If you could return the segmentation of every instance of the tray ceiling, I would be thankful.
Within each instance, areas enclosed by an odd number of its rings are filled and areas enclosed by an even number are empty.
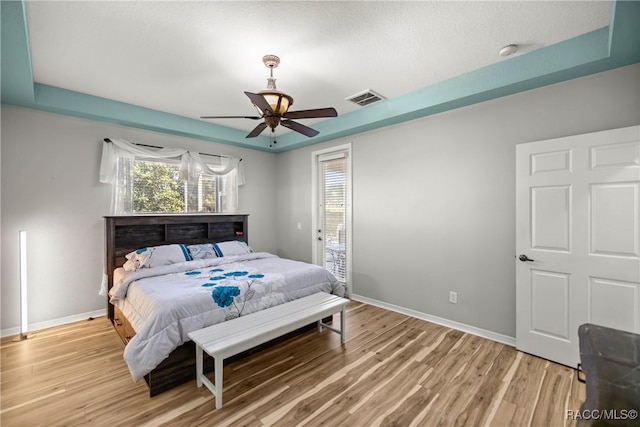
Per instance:
[[[260,149],[268,149],[267,136],[247,141],[244,136],[257,122],[243,119],[199,120],[200,115],[255,115],[255,110],[242,91],[263,91],[269,71],[262,63],[263,54],[278,54],[282,63],[273,71],[279,89],[294,97],[293,110],[334,106],[340,117],[300,121],[321,131],[321,135],[310,139],[278,126],[279,150],[287,150],[431,114],[453,108],[581,75],[567,70],[590,64],[591,70],[582,70],[582,75],[601,70],[592,63],[611,57],[612,25],[625,20],[616,14],[616,3],[605,1],[468,1],[373,1],[292,2],[268,1],[213,1],[191,2],[163,1],[30,1],[2,2],[3,22],[3,102]],[[370,88],[387,99],[361,108],[345,98]],[[13,71],[32,83],[32,94],[12,87],[4,96]],[[511,42],[519,45],[518,53],[505,59],[497,51]],[[632,53],[613,64],[638,62]],[[17,39],[16,47],[5,48],[5,37]],[[638,7],[624,5],[633,11]]]

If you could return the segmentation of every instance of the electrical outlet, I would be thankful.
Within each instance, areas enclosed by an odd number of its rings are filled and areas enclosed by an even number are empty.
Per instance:
[[[450,291],[449,296],[449,302],[455,304],[457,303],[457,292]]]

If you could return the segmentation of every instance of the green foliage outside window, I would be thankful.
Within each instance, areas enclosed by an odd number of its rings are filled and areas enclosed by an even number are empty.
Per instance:
[[[136,160],[133,165],[132,178],[133,212],[138,213],[173,213],[196,212],[215,212],[215,206],[216,182],[215,178],[200,178],[186,184],[180,180],[180,171],[178,165],[168,163]]]

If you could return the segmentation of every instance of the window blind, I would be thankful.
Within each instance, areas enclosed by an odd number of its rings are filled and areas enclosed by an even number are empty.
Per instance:
[[[325,267],[332,271],[339,280],[345,280],[346,274],[346,238],[347,234],[346,225],[346,165],[346,153],[334,153],[324,158],[320,158],[321,192],[322,224],[325,245],[324,258]]]

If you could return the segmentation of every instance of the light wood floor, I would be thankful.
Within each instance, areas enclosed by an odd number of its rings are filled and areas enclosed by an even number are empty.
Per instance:
[[[216,411],[212,395],[206,388],[196,389],[195,380],[150,399],[144,382],[134,384],[122,359],[123,344],[105,317],[39,331],[29,340],[13,343],[9,337],[1,340],[0,426],[252,426],[273,425],[290,427],[299,425],[360,426],[553,426],[574,425],[565,416],[567,410],[577,410],[584,399],[585,387],[577,381],[574,370],[517,351],[512,347],[368,305],[353,302],[348,305],[346,346],[340,347],[338,335],[326,330],[319,334],[313,330],[244,359],[225,366],[224,407]]]

